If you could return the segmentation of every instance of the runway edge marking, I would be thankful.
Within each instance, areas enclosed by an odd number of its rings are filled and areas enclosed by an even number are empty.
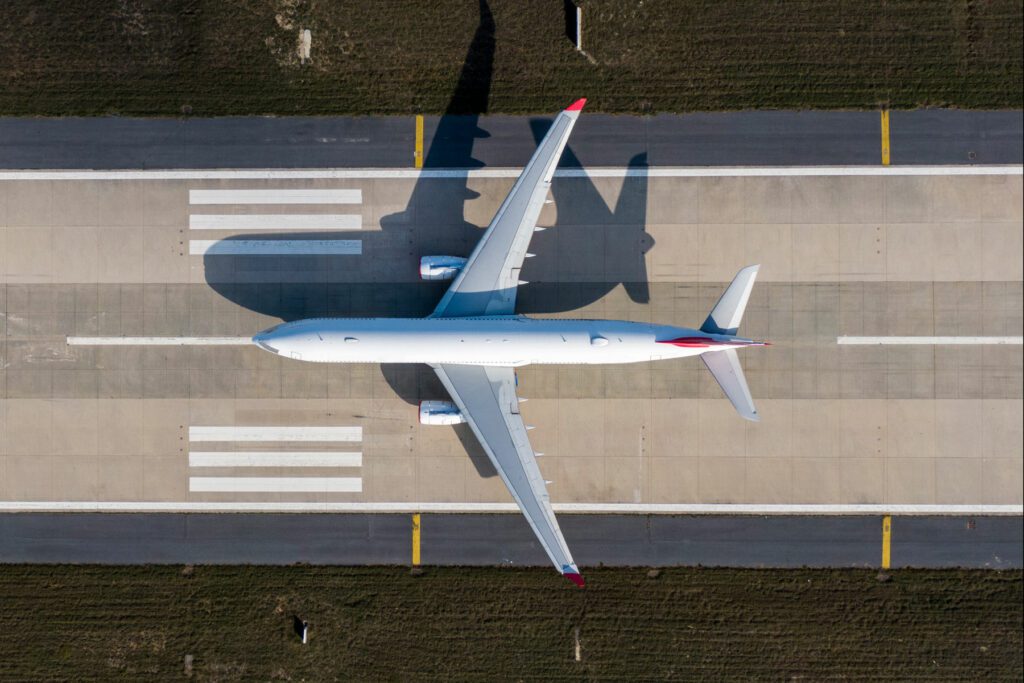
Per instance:
[[[180,502],[150,501],[129,502],[125,501],[0,501],[0,512],[283,512],[306,513],[392,513],[401,514],[430,513],[472,513],[476,514],[521,513],[515,503],[444,503],[398,502],[214,502],[184,501]],[[970,515],[981,516],[1024,516],[1024,505],[884,505],[880,504],[844,505],[809,504],[805,505],[703,504],[627,504],[557,503],[552,505],[556,513],[570,514],[765,515],[896,515],[918,516],[925,515],[948,516]]]
[[[519,168],[450,169],[395,169],[227,169],[102,171],[46,170],[0,171],[0,180],[204,180],[331,179],[413,179],[516,178],[522,173]],[[765,166],[737,167],[665,167],[643,168],[603,167],[584,169],[563,168],[556,171],[555,178],[689,177],[868,176],[931,176],[1024,175],[1024,165],[916,165],[874,166],[798,166],[776,167]]]

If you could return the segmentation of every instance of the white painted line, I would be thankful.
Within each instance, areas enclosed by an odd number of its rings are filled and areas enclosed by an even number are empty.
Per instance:
[[[252,344],[251,338],[247,337],[67,337],[67,344],[71,346],[240,346],[246,346]],[[837,344],[844,345],[1024,345],[1024,337],[858,337],[846,336],[837,338]]]
[[[299,493],[358,493],[362,491],[361,478],[330,477],[189,477],[189,487],[191,492],[238,492],[253,493],[258,492]]]
[[[254,344],[250,337],[67,337],[67,345],[72,346],[246,346]]]
[[[37,171],[0,171],[0,180],[207,180],[350,179],[401,179],[432,178],[446,179],[477,178],[518,178],[522,168],[489,168],[483,169],[253,169],[86,171],[57,170]],[[877,166],[735,167],[678,167],[559,169],[554,176],[567,178],[590,177],[730,177],[753,176],[938,176],[965,175],[1024,175],[1024,165]]]
[[[362,454],[358,452],[242,452],[215,451],[211,452],[189,452],[189,467],[362,467]]]
[[[300,204],[307,205],[330,204],[360,204],[362,200],[362,191],[358,189],[268,189],[226,189],[210,190],[194,189],[189,191],[189,203],[193,205],[220,205],[243,204],[263,205],[274,204]]]
[[[318,231],[341,230],[353,231],[362,229],[362,217],[356,214],[191,214],[189,217],[190,229],[195,230],[307,230]]]
[[[362,242],[358,240],[189,240],[189,255],[241,256],[246,255],[312,255],[317,256],[362,255]]]
[[[362,427],[314,426],[189,426],[189,440],[205,442],[268,442],[272,441],[287,442],[359,442],[362,438]]]
[[[181,502],[45,501],[0,501],[0,512],[281,512],[304,513],[474,513],[483,514],[500,513],[521,514],[515,503],[331,502]],[[828,505],[684,504],[623,504],[555,503],[554,512],[565,514],[655,514],[682,515],[694,514],[733,515],[978,515],[1024,516],[1024,505],[895,505],[873,504]]]
[[[1024,344],[1024,337],[1016,336],[891,336],[880,337],[860,336],[842,336],[837,338],[837,344],[846,345],[999,345],[1019,345]]]

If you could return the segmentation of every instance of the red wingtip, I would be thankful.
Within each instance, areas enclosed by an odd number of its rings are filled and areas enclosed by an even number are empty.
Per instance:
[[[571,572],[567,572],[562,574],[573,583],[582,589],[585,585],[584,580],[580,574]]]
[[[581,111],[586,103],[586,98],[581,98],[576,101],[567,107],[565,111]]]

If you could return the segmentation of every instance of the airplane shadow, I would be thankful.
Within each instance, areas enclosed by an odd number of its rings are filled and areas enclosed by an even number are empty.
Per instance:
[[[315,317],[416,317],[429,315],[450,282],[337,282],[333,274],[346,272],[353,258],[391,260],[374,266],[396,272],[415,272],[421,254],[469,255],[485,227],[464,220],[466,202],[478,198],[465,177],[439,181],[421,178],[416,181],[404,210],[380,218],[381,230],[354,235],[335,232],[289,232],[236,235],[220,240],[330,240],[360,238],[364,256],[257,256],[217,254],[214,248],[203,257],[206,281],[215,292],[241,307],[283,321]],[[535,234],[529,250],[537,255],[524,264],[522,275],[530,283],[519,287],[517,311],[524,314],[552,314],[573,311],[597,302],[621,283],[632,301],[647,304],[649,297],[644,256],[654,245],[646,231],[647,177],[638,173],[625,177],[614,206],[610,207],[590,177],[555,178],[551,186],[558,217],[550,229]],[[491,136],[481,126],[480,115],[487,113],[495,46],[495,24],[487,0],[479,0],[480,18],[444,115],[440,117],[424,159],[424,168],[477,168],[485,165],[472,156],[475,142]],[[412,404],[429,399],[448,399],[447,393],[429,366],[386,364],[380,366],[383,377],[395,394]],[[459,425],[455,430],[482,477],[497,474],[467,425]],[[550,118],[530,121],[532,133],[538,143],[551,124]],[[562,156],[562,166],[578,168],[582,166],[569,145]],[[634,169],[646,168],[646,155],[638,154],[628,165]]]

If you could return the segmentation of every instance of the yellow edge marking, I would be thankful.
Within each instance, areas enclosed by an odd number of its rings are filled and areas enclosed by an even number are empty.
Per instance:
[[[415,145],[414,160],[415,168],[419,169],[423,168],[423,149],[424,127],[423,115],[417,115],[415,123]]]
[[[416,513],[412,515],[412,565],[416,566],[420,565],[421,560],[420,549],[421,533],[420,514]]]
[[[881,143],[882,165],[886,166],[890,165],[890,143],[889,110],[881,110]]]
[[[882,569],[890,569],[891,553],[891,516],[883,516],[882,533]]]

